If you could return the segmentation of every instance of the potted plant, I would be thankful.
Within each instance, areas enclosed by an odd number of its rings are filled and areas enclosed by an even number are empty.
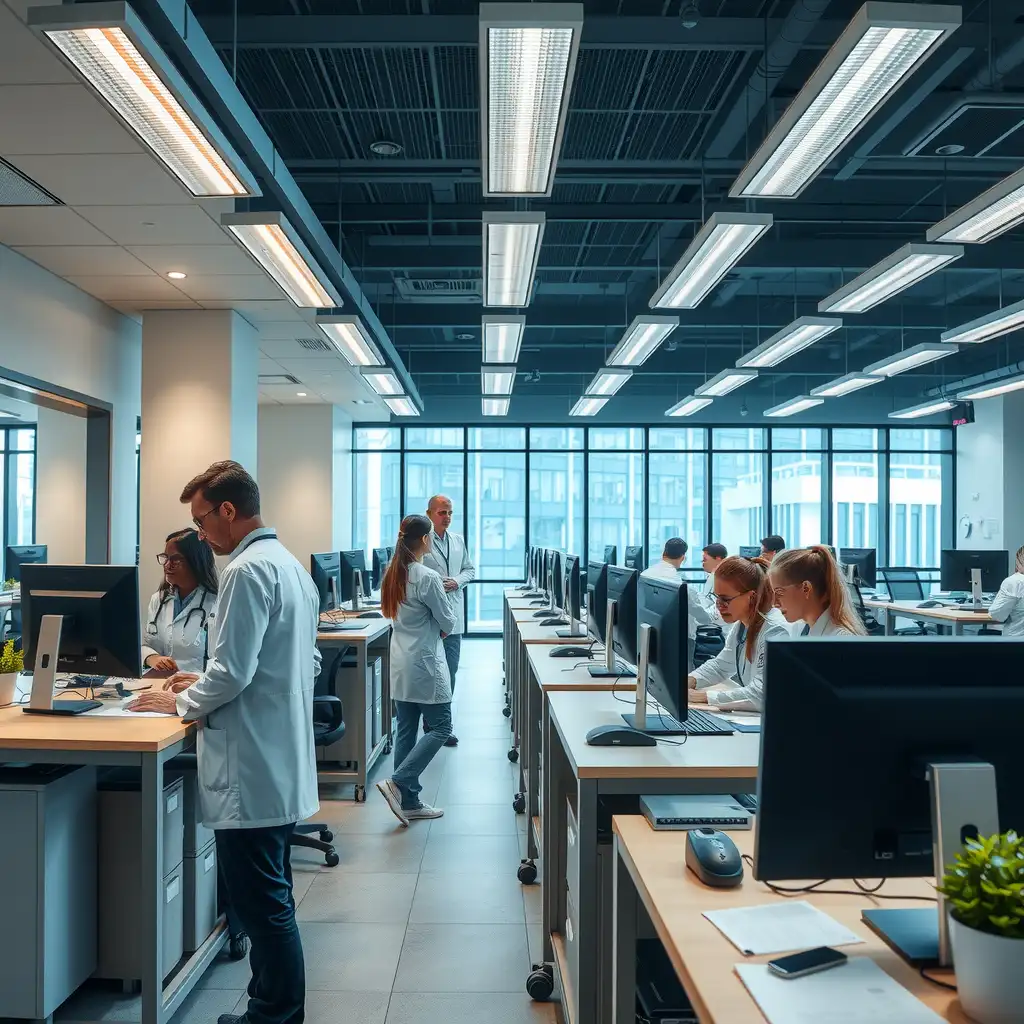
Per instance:
[[[968,841],[947,870],[938,889],[948,900],[952,948],[959,997],[964,1012],[980,1024],[1009,1024],[1021,1021],[1024,1009],[1024,842],[1014,831]]]
[[[13,640],[9,640],[4,643],[0,656],[0,682],[8,682],[16,679],[17,675],[24,670],[24,658],[23,651],[15,649],[15,644]]]

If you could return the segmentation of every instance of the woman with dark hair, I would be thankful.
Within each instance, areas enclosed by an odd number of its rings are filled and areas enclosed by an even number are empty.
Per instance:
[[[148,668],[163,672],[202,672],[205,668],[209,645],[208,638],[216,614],[219,583],[213,552],[209,545],[201,539],[195,529],[189,528],[171,534],[167,537],[164,551],[156,556],[164,571],[164,578],[159,589],[150,599],[142,655],[143,664]]]
[[[438,818],[443,812],[420,801],[420,775],[452,734],[451,683],[442,639],[456,627],[456,616],[439,574],[421,563],[431,545],[432,522],[425,515],[411,515],[402,520],[393,558],[388,566],[381,588],[381,612],[393,622],[390,652],[391,693],[397,707],[397,731],[394,748],[395,769],[391,778],[376,785],[403,827],[408,827],[410,819]],[[428,731],[416,742],[421,715]]]

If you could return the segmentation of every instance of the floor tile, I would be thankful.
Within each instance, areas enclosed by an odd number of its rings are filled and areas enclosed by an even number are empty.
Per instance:
[[[538,921],[537,923],[531,923],[527,925],[527,936],[529,955],[530,964],[541,963],[544,961],[543,940],[543,925]]]
[[[526,993],[409,994],[396,992],[392,997],[385,1024],[485,1024],[554,1024],[556,1019],[554,1004],[533,1002]]]
[[[108,983],[87,983],[54,1014],[57,1024],[83,1024],[93,1022],[141,1022],[141,995],[125,995],[119,988],[110,987]],[[221,989],[205,988],[193,990],[172,1019],[172,1024],[207,1024],[221,1013],[230,1013],[244,992],[244,984],[236,989]]]
[[[543,909],[543,889],[538,883],[534,885],[522,885],[521,889],[525,910],[525,919],[527,924],[538,924],[542,921]]]
[[[478,777],[453,773],[443,779],[438,796],[440,807],[449,804],[504,804],[511,807],[513,794],[510,780],[507,774],[497,774]]]
[[[492,870],[488,873],[439,873],[421,872],[409,921],[413,924],[522,924],[524,920],[524,907],[520,884],[513,873],[505,871],[497,872]]]
[[[315,821],[327,824],[336,836],[347,835],[380,835],[392,833],[401,827],[385,801],[382,800],[374,787],[369,793],[367,801],[359,804],[340,801],[322,801],[320,812],[315,817]]]
[[[529,968],[526,929],[521,925],[409,925],[394,986],[395,992],[508,992],[522,994]]]
[[[316,923],[303,923],[301,927],[308,990],[334,992],[387,992],[392,988],[405,934],[405,925]]]
[[[512,812],[510,805],[492,804],[475,805],[465,804],[454,804],[445,808],[445,813],[443,817],[432,822],[430,828],[430,836],[445,834],[473,836],[488,836],[492,835],[515,836],[517,829],[517,816]]]
[[[417,876],[413,874],[365,874],[350,872],[335,874],[325,871],[319,875],[297,912],[299,922],[317,922],[403,924],[407,923],[417,885]]]
[[[305,1007],[305,1024],[378,1024],[385,1024],[391,995],[389,991],[376,992],[342,991],[307,991]],[[240,1015],[245,1012],[248,996],[242,996],[233,1012]]]
[[[430,836],[426,844],[420,871],[450,874],[470,874],[477,873],[492,874],[505,870],[514,875],[520,860],[518,843],[514,835],[493,836],[483,835],[458,835],[438,833]]]
[[[357,835],[339,836],[334,845],[340,859],[340,865],[334,870],[343,875],[353,872],[370,873],[418,873],[429,830],[429,822],[413,822],[408,829],[400,829],[395,833],[383,835]],[[375,790],[373,796],[383,803],[383,798]]]

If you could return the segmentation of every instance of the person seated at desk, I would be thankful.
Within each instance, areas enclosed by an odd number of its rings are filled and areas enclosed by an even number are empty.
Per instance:
[[[772,561],[769,574],[776,605],[788,623],[794,624],[793,636],[866,635],[866,630],[850,600],[848,588],[829,549],[821,545],[815,545],[807,548],[789,549],[778,554]]]
[[[1016,553],[1015,572],[1002,583],[988,610],[990,616],[994,622],[1003,624],[1002,633],[1003,637],[1024,635],[1024,545]]]
[[[714,624],[721,625],[722,621],[714,595],[715,573],[720,565],[728,556],[726,545],[719,543],[710,543],[703,548],[702,555],[702,568],[708,574],[701,597]]]
[[[678,538],[669,538],[665,543],[661,560],[643,571],[641,577],[668,580],[678,584],[681,580],[679,571],[688,551],[688,546],[684,539]],[[710,625],[715,621],[710,614],[696,586],[687,586],[689,663],[692,668],[697,630],[699,625]]]
[[[214,623],[217,607],[219,584],[217,569],[212,550],[195,529],[188,528],[171,534],[167,537],[164,551],[156,556],[164,571],[164,580],[149,602],[147,626],[141,656],[144,667],[162,672],[185,672],[200,673],[205,670],[209,646],[209,632]]]
[[[688,678],[690,703],[706,703],[722,710],[762,710],[765,649],[769,639],[789,636],[782,614],[774,606],[774,595],[768,575],[768,562],[760,557],[750,560],[740,557],[729,557],[722,562],[715,574],[715,598],[724,623],[731,624],[723,650],[713,658],[699,666]],[[719,683],[732,684],[721,690],[705,689]]]

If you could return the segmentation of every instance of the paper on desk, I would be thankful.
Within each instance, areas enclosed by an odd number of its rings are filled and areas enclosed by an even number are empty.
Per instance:
[[[703,916],[713,924],[745,955],[773,954],[826,946],[838,946],[864,942],[856,934],[806,901],[783,901],[759,906],[704,912]]]
[[[766,965],[737,964],[735,970],[770,1024],[916,1024],[939,1024],[943,1019],[921,1002],[867,957],[854,957],[844,965],[800,978],[786,979],[772,974]]]
[[[130,711],[122,705],[112,705],[84,713],[88,716],[95,717],[135,718],[162,717],[160,718],[176,717],[176,714],[167,714],[159,712],[140,712]]]

